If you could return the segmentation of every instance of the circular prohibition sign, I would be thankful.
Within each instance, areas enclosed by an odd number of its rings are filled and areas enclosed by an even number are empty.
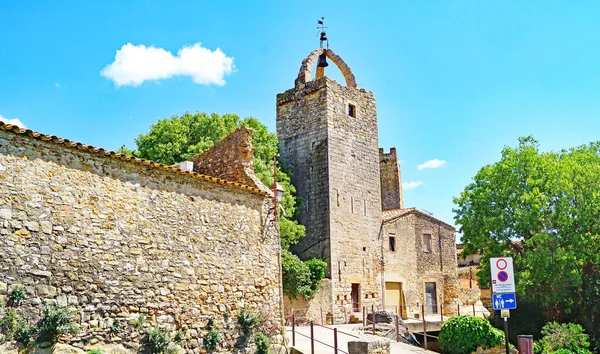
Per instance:
[[[501,258],[496,261],[496,266],[499,270],[503,270],[507,268],[508,264],[506,260],[502,258]]]
[[[506,282],[508,279],[508,273],[504,271],[499,271],[497,277],[500,282]]]

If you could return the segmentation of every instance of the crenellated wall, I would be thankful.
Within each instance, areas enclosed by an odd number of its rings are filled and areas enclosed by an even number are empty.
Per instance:
[[[227,344],[238,337],[233,321],[244,305],[263,313],[264,329],[273,334],[282,330],[280,295],[279,234],[272,222],[272,204],[266,193],[254,188],[172,168],[146,161],[126,159],[122,156],[30,132],[6,131],[6,126],[1,126],[0,133],[0,297],[16,284],[25,284],[31,295],[26,306],[36,311],[49,301],[74,306],[80,311],[78,322],[84,331],[75,341],[81,346],[106,334],[115,319],[121,319],[124,324],[144,313],[151,323],[161,323],[179,327],[185,325],[190,329],[185,345],[189,351],[197,351],[208,318],[213,317],[224,332]],[[121,338],[127,346],[135,347],[140,338]]]

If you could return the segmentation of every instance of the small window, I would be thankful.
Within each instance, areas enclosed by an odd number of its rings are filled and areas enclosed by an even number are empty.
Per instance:
[[[392,252],[396,252],[396,237],[394,236],[389,236],[389,250]]]
[[[423,234],[423,242],[424,252],[428,252],[428,253],[432,252],[431,234]]]
[[[355,118],[356,116],[356,109],[355,105],[351,104],[349,104],[348,107],[348,115]]]

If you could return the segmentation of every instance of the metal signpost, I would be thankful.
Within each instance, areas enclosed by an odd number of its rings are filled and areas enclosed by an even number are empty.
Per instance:
[[[510,309],[516,309],[517,305],[512,257],[501,257],[497,258],[490,258],[490,263],[492,287],[492,297],[494,310],[501,310],[501,316],[504,320],[505,336],[506,354],[509,354],[508,327],[508,319],[510,316]]]

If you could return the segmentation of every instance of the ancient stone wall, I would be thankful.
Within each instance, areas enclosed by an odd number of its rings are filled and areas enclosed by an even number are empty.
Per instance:
[[[126,323],[144,313],[150,321],[177,326],[185,325],[192,331],[188,346],[197,347],[209,317],[214,317],[225,333],[226,343],[234,341],[238,334],[231,322],[244,305],[263,313],[264,327],[273,333],[281,330],[279,259],[280,243],[278,233],[272,222],[272,204],[265,193],[253,188],[171,168],[146,161],[133,162],[101,150],[30,132],[17,134],[0,130],[0,290],[4,296],[7,289],[16,284],[26,285],[32,299],[28,303],[34,310],[49,302],[71,305],[80,310],[79,324],[83,329],[80,344],[108,331],[107,327],[117,318]],[[140,339],[124,338],[126,344],[135,345]]]
[[[299,88],[289,90],[277,96],[277,131],[280,147],[280,155],[285,165],[292,173],[292,183],[296,188],[297,196],[304,200],[300,207],[298,221],[306,227],[306,236],[301,239],[300,243],[292,247],[292,251],[303,260],[315,257],[323,260],[330,264],[329,213],[330,208],[329,201],[328,155],[329,151],[328,143],[327,118],[327,93],[325,89],[327,77],[307,83]]]
[[[342,320],[342,313],[353,312],[351,294],[353,284],[358,284],[358,312],[362,311],[362,305],[381,305],[381,252],[379,235],[381,224],[381,197],[380,186],[377,119],[375,100],[372,93],[365,90],[340,85],[333,80],[327,78],[327,104],[329,147],[329,178],[330,232],[332,255],[331,259],[334,313]],[[353,105],[354,117],[349,114],[349,105]]]
[[[390,210],[403,208],[403,202],[401,178],[401,172],[395,148],[391,148],[389,153],[385,153],[381,147],[379,151],[381,188],[382,210]]]
[[[194,165],[193,170],[198,173],[220,178],[229,181],[242,183],[246,185],[256,187],[263,190],[268,191],[268,188],[262,184],[254,174],[252,138],[253,130],[247,127],[240,127],[220,141],[215,144],[205,151],[189,159]]]

